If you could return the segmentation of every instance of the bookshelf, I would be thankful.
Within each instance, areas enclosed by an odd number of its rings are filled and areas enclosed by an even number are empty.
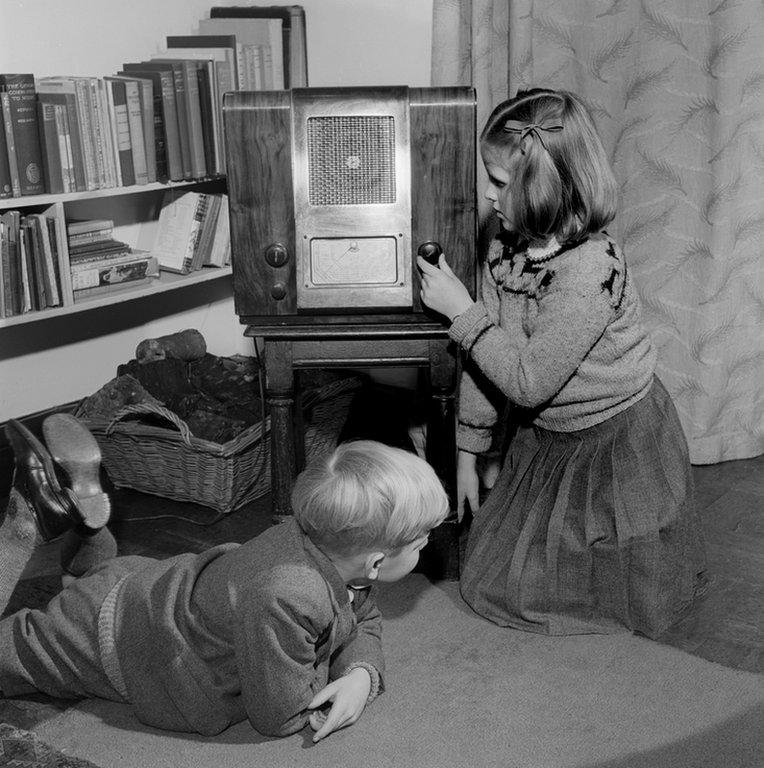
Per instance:
[[[150,251],[163,195],[167,189],[184,189],[214,192],[225,192],[225,178],[217,177],[194,180],[107,188],[93,191],[49,194],[0,199],[0,213],[16,209],[23,215],[30,213],[41,213],[59,222],[59,249],[63,256],[61,263],[62,267],[68,264],[68,250],[66,242],[66,224],[73,218],[96,218],[108,215],[115,223],[115,236]],[[156,296],[171,291],[181,290],[189,286],[231,277],[231,266],[221,267],[208,267],[186,274],[177,274],[163,271],[148,284],[122,288],[111,293],[94,296],[74,303],[70,298],[60,306],[32,311],[0,319],[0,329],[66,316],[139,298]],[[68,291],[62,279],[62,291]]]

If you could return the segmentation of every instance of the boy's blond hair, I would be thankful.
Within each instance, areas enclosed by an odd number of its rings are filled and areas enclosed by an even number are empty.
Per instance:
[[[369,440],[358,440],[340,444],[333,453],[315,460],[298,476],[292,495],[292,505],[296,520],[302,529],[319,548],[331,554],[345,555],[374,550],[391,552],[422,537],[431,529],[441,523],[448,513],[449,505],[443,486],[430,465],[413,453]]]

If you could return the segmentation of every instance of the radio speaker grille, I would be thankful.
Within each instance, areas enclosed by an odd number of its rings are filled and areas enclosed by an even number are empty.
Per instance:
[[[309,182],[309,203],[316,206],[347,205],[388,204],[396,202],[395,155],[395,129],[394,118],[390,116],[310,117],[307,122],[307,139]]]

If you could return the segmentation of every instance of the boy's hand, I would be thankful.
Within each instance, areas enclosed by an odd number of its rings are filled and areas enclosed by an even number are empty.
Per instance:
[[[451,321],[474,303],[466,288],[450,268],[446,261],[445,256],[441,254],[437,267],[429,263],[420,256],[417,257],[417,265],[421,272],[421,299],[430,308],[445,316]]]
[[[307,708],[315,710],[309,716],[310,727],[316,732],[313,737],[313,742],[316,743],[332,732],[357,721],[364,710],[371,688],[371,678],[368,671],[360,667],[352,670],[346,675],[330,683],[317,694],[311,701]],[[327,712],[316,708],[327,702],[331,702],[331,707]]]

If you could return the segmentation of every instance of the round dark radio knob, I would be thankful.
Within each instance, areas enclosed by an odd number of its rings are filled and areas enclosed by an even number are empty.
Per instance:
[[[266,248],[265,255],[266,262],[272,267],[277,268],[282,266],[289,260],[289,254],[286,246],[280,243],[273,243]]]
[[[428,262],[436,266],[438,265],[439,258],[443,251],[439,243],[432,241],[428,241],[421,244],[418,249],[418,255],[425,259]]]
[[[274,299],[279,300],[284,299],[287,293],[287,288],[284,282],[277,282],[272,286],[271,291],[271,295]]]

